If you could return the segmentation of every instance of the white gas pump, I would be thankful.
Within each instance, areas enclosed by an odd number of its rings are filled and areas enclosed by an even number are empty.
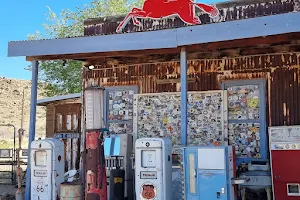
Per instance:
[[[38,140],[31,143],[31,150],[30,154],[31,158],[31,200],[54,200],[59,199],[59,195],[60,185],[64,180],[64,167],[65,163],[64,156],[64,143],[57,139],[49,139]]]
[[[170,139],[166,138],[143,138],[136,140],[135,151],[135,180],[136,199],[145,200],[172,200],[172,145]]]

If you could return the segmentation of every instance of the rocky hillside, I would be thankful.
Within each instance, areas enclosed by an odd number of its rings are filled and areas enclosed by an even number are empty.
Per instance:
[[[23,89],[25,94],[24,109],[24,124],[23,122],[25,133],[24,142],[27,143],[29,130],[30,108],[31,83],[32,81],[11,79],[0,77],[0,125],[9,124],[16,126],[17,130],[21,127],[21,119],[23,95]],[[13,134],[13,130],[14,129],[0,126],[0,148],[12,148]],[[45,117],[46,115],[44,107],[37,107],[37,116],[36,137],[43,137],[45,134],[45,124],[46,122]],[[38,99],[43,97],[38,92]]]

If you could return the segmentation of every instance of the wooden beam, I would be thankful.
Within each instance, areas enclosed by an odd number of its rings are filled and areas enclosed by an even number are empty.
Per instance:
[[[269,48],[271,46],[283,46],[283,44],[287,44],[300,45],[300,32],[296,32],[298,33],[293,33],[271,36],[237,40],[193,45],[187,46],[186,48],[189,54],[199,54],[199,52],[203,55],[208,55],[214,52],[222,51],[217,54],[224,54],[230,56],[236,56],[239,49],[260,49],[258,52],[265,48]],[[54,60],[65,59],[85,61],[93,64],[97,64],[97,62],[101,62],[105,63],[105,59],[118,60],[122,64],[131,63],[137,63],[130,60],[141,60],[141,62],[147,58],[146,60],[155,60],[163,62],[163,61],[178,60],[179,58],[180,48],[175,48],[173,49],[144,50],[134,51],[127,51],[99,53],[78,54],[64,55],[44,56],[30,57],[26,57],[26,61],[39,60]],[[227,53],[225,51],[235,49],[236,53],[235,54]],[[256,54],[255,50],[252,51]],[[168,60],[163,60],[165,58]]]
[[[169,84],[176,83],[180,83],[180,78],[175,79],[169,78],[171,79],[160,79],[156,80],[156,83],[159,84]],[[196,82],[196,78],[188,78],[188,82],[191,83]]]
[[[188,60],[207,59],[217,59],[225,57],[234,57],[243,56],[258,55],[270,53],[279,53],[296,52],[300,52],[300,45],[294,45],[288,44],[290,45],[280,45],[272,46],[268,45],[267,47],[262,48],[256,47],[258,48],[240,48],[230,49],[218,50],[210,52],[199,52],[189,53]],[[147,64],[165,62],[179,62],[179,54],[171,54],[167,55],[151,55],[142,57],[120,58],[115,58],[115,61],[109,60],[108,62],[103,59],[98,59],[88,60],[84,63],[87,65],[97,65],[101,68],[112,67],[110,66],[130,65]]]

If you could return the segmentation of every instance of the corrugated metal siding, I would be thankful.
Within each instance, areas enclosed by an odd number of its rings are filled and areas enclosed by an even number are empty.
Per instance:
[[[271,75],[271,117],[271,123],[275,126],[300,124],[300,78],[299,80],[300,68],[285,68],[283,69],[276,69]]]
[[[220,22],[229,21],[252,18],[263,16],[279,14],[291,12],[299,10],[298,0],[278,0],[268,1],[262,0],[258,1],[248,0],[249,1],[229,2],[217,4],[220,12],[220,19],[211,19],[208,15],[201,12],[197,13],[202,23],[202,24],[206,24]],[[91,19],[85,21],[84,31],[84,35],[88,36],[93,35],[98,35],[115,34],[116,29],[119,24],[124,18],[125,16],[120,17],[109,17],[98,19]],[[165,29],[176,28],[186,26],[177,16],[172,18],[163,20],[159,20],[139,19],[143,25],[142,27],[134,26],[131,20],[129,22],[127,26],[125,27],[124,32],[148,31]]]
[[[269,119],[268,124],[274,126],[300,124],[300,80],[299,76],[300,70],[300,53],[289,53],[285,54],[280,54],[264,55],[241,57],[237,58],[219,59],[194,60],[189,62],[188,72],[189,78],[195,78],[195,82],[189,83],[189,91],[203,91],[220,89],[221,81],[232,80],[241,80],[260,79],[262,78],[267,80],[268,109]],[[167,63],[146,65],[138,65],[105,69],[90,72],[84,71],[85,81],[88,84],[92,83],[108,86],[140,85],[140,93],[174,92],[181,89],[177,79],[177,83],[158,83],[158,81],[163,79],[167,81],[180,78],[180,68],[178,62],[171,62]],[[94,66],[98,69],[101,69],[100,66]]]

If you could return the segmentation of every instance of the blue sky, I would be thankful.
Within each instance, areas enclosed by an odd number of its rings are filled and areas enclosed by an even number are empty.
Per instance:
[[[8,41],[26,40],[28,34],[35,33],[38,29],[41,33],[43,29],[42,25],[46,20],[47,7],[45,6],[50,6],[52,10],[59,14],[62,9],[68,8],[74,11],[77,6],[82,7],[86,3],[90,3],[90,0],[60,0],[62,1],[54,0],[10,0],[6,1],[1,1],[2,4],[0,8],[0,22],[1,26],[0,49],[0,76],[11,78],[22,79],[31,79],[31,72],[24,70],[24,68],[31,64],[25,61],[25,57],[9,58],[7,56],[7,47]]]
[[[46,21],[46,16],[47,10],[46,6],[50,6],[53,11],[59,14],[63,9],[68,8],[71,10],[75,10],[76,7],[81,7],[85,4],[87,4],[92,0],[25,0],[8,0],[1,2],[0,13],[1,34],[0,41],[0,76],[11,78],[20,79],[25,79],[29,80],[31,77],[31,72],[24,70],[30,63],[25,61],[25,57],[9,58],[7,56],[7,47],[8,41],[26,40],[28,34],[35,33],[38,29],[38,31],[43,32],[42,24]],[[217,2],[214,0],[203,0],[204,3]]]

